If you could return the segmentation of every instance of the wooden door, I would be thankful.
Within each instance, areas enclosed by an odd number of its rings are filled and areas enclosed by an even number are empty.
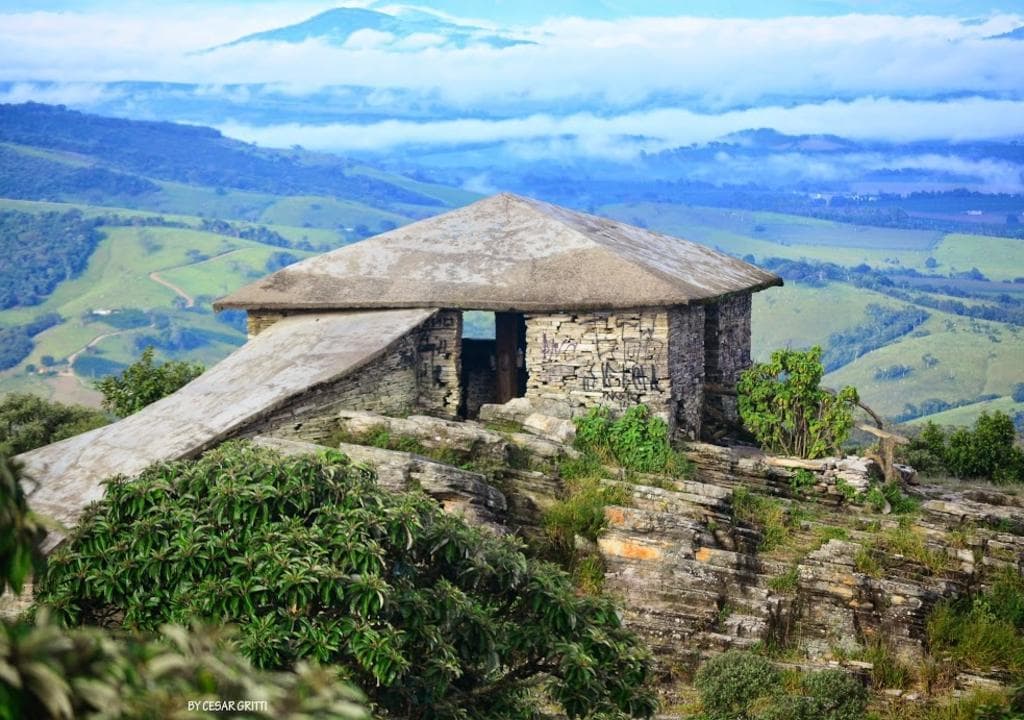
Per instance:
[[[495,313],[495,329],[496,393],[496,402],[502,404],[518,396],[518,380],[517,355],[520,319],[521,315],[514,313]]]

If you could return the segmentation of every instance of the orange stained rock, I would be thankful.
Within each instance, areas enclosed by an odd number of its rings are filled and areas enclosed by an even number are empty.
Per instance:
[[[662,553],[658,548],[626,542],[621,540],[606,538],[601,538],[598,542],[601,551],[606,554],[629,559],[644,560],[656,560],[662,558]]]

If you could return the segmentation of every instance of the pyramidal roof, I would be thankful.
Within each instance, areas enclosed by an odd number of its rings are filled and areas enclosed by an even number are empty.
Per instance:
[[[432,307],[501,311],[544,312],[666,306],[705,302],[724,296],[783,284],[778,276],[696,243],[504,192],[442,215],[433,217],[297,263],[244,287],[215,303],[215,309],[307,310]]]

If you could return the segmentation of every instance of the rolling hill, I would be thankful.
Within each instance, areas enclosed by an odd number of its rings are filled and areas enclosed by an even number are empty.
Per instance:
[[[0,393],[27,390],[70,401],[97,402],[89,380],[124,367],[147,345],[155,345],[160,357],[216,362],[245,339],[239,314],[213,315],[211,301],[282,265],[475,200],[472,192],[388,172],[368,164],[295,148],[277,151],[231,140],[207,128],[96,117],[46,105],[0,106],[0,218],[23,230],[28,259],[0,270],[0,289],[10,286],[15,302],[0,307],[0,328],[27,350],[0,373]],[[1024,240],[932,230],[878,227],[772,212],[646,201],[597,205],[595,212],[701,242],[774,269],[785,277],[788,285],[757,294],[754,309],[754,356],[764,359],[774,347],[825,346],[831,385],[855,384],[868,403],[887,416],[914,423],[929,417],[945,422],[967,423],[985,408],[1024,414],[1024,405],[1009,397],[1015,385],[1024,381],[1024,248]],[[42,266],[57,257],[56,234],[46,240],[31,234],[34,227],[95,228],[96,236],[79,241],[62,236],[60,268]],[[473,318],[475,331],[486,328],[486,318]]]

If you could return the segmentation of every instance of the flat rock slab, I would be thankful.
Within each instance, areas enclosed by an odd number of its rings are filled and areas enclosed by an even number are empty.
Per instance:
[[[499,534],[508,532],[503,523],[507,507],[506,498],[501,492],[488,483],[485,475],[457,468],[413,453],[342,443],[337,448],[354,462],[370,466],[376,471],[379,484],[394,493],[418,488],[439,502],[446,511],[461,515],[474,524],[485,526]],[[321,445],[270,436],[257,436],[252,439],[256,444],[273,449],[283,454],[308,454],[324,449]]]
[[[103,479],[116,475],[134,476],[152,463],[191,457],[244,431],[246,427],[310,389],[336,380],[362,367],[386,351],[395,342],[435,314],[434,308],[368,312],[303,314],[278,321],[177,392],[116,423],[17,456],[36,487],[28,496],[32,509],[71,527],[86,505],[103,497]]]

